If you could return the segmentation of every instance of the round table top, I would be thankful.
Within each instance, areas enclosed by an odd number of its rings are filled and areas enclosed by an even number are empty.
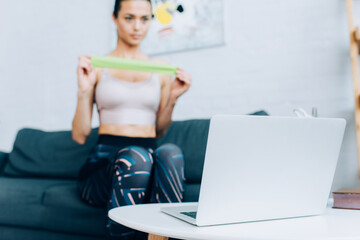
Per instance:
[[[141,231],[157,235],[182,239],[187,239],[228,240],[232,239],[261,240],[268,239],[278,240],[323,239],[360,239],[360,210],[353,210],[335,209],[328,207],[322,215],[316,216],[267,221],[243,223],[205,227],[198,227],[168,215],[160,211],[161,207],[189,205],[194,203],[176,203],[172,204],[151,204],[128,206],[113,209],[109,211],[109,217],[113,220],[128,227]]]

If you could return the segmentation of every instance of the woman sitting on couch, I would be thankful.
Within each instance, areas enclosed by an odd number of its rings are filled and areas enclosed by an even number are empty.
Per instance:
[[[172,112],[178,98],[190,88],[191,76],[179,68],[175,81],[167,75],[160,75],[134,71],[92,68],[90,57],[82,55],[79,59],[78,76],[78,99],[76,111],[73,121],[72,135],[74,140],[80,144],[85,142],[91,131],[91,122],[93,110],[93,101],[97,104],[100,122],[98,143],[91,153],[86,163],[79,172],[79,192],[82,199],[92,206],[110,209],[116,207],[151,202],[181,202],[183,198],[184,164],[183,154],[177,146],[169,144],[157,147],[155,138],[163,136],[171,122]],[[151,0],[116,0],[113,18],[118,30],[118,39],[117,46],[108,56],[127,58],[164,63],[163,61],[150,58],[140,50],[140,44],[147,34],[152,17]],[[109,238],[124,239],[143,239],[145,235],[115,223],[109,219],[107,226]]]

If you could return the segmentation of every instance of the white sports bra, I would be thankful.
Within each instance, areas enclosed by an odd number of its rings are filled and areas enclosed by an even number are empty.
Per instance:
[[[100,124],[131,125],[156,125],[156,114],[159,107],[161,96],[161,88],[159,79],[156,74],[152,74],[151,78],[140,82],[129,82],[118,79],[110,75],[108,69],[104,68],[102,72],[102,75],[97,85],[95,93],[95,102],[96,102],[100,118]]]

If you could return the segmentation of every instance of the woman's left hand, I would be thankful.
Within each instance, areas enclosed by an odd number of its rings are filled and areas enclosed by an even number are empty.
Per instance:
[[[177,76],[173,83],[172,81],[171,92],[171,96],[176,99],[186,92],[190,87],[191,83],[191,78],[190,74],[186,73],[183,69],[179,68],[178,68],[177,72],[176,70]]]

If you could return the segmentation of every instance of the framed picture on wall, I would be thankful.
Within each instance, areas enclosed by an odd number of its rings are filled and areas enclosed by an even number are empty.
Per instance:
[[[149,55],[155,55],[181,51],[195,49],[218,46],[224,45],[224,13],[223,0],[152,0],[153,13],[154,17],[146,39],[144,41],[141,47],[144,52]]]

